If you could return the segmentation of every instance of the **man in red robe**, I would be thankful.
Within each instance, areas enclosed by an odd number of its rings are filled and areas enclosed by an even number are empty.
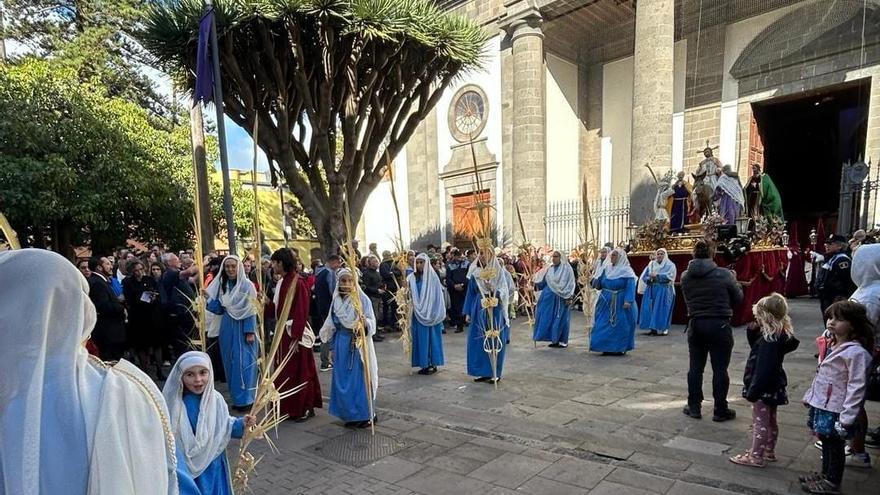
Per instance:
[[[297,261],[292,249],[282,248],[272,253],[271,262],[274,271],[282,277],[275,289],[275,297],[267,306],[267,311],[274,312],[276,319],[281,319],[284,303],[291,291],[293,298],[277,356],[278,361],[287,355],[289,349],[293,348],[293,353],[276,380],[276,386],[280,391],[289,390],[302,384],[307,385],[301,390],[280,402],[280,413],[286,414],[296,422],[303,422],[315,416],[314,408],[322,408],[322,396],[312,348],[315,339],[311,329],[306,328],[311,297],[309,288],[306,281],[297,271]]]

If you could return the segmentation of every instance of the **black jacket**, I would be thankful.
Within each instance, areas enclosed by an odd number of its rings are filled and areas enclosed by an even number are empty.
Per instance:
[[[364,292],[368,297],[375,298],[379,298],[383,295],[378,291],[384,287],[383,286],[382,278],[378,270],[369,268],[363,268],[360,281]]]
[[[331,272],[329,267],[325,267],[316,277],[313,291],[315,295],[317,317],[322,323],[329,313],[332,302],[333,292],[334,288],[330,287],[330,278]]]
[[[845,299],[850,297],[856,288],[851,277],[851,266],[852,262],[849,256],[844,253],[837,253],[826,256],[826,261],[820,268],[817,274],[816,287],[821,299],[830,303],[840,299]]]
[[[170,268],[165,271],[160,280],[159,289],[161,303],[166,314],[171,315],[183,316],[188,315],[191,302],[195,297],[195,293],[191,285],[185,280],[180,277],[180,270]]]
[[[787,390],[787,377],[783,367],[783,362],[785,354],[792,352],[799,346],[799,342],[796,338],[783,335],[773,341],[765,340],[759,328],[747,330],[747,335],[751,350],[744,369],[742,396],[750,402],[762,401],[768,405],[783,405],[788,403]]]
[[[734,275],[729,270],[718,267],[715,262],[709,259],[693,259],[689,263],[687,268],[681,277],[681,287],[690,318],[730,318],[733,313],[733,307],[739,304],[743,299],[742,289],[735,279]]]
[[[468,283],[467,276],[469,264],[466,260],[459,261],[453,260],[448,263],[446,269],[446,286],[450,292],[450,294],[457,292],[463,295]],[[454,286],[457,284],[461,284],[464,286],[462,291],[455,291]]]
[[[126,341],[125,320],[125,310],[123,304],[117,299],[110,286],[108,281],[98,274],[92,273],[88,279],[89,291],[89,297],[97,310],[97,320],[92,334],[99,346],[102,342],[115,343],[121,343]]]

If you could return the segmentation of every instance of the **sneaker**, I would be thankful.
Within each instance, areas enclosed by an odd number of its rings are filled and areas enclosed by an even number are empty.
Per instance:
[[[330,363],[326,363],[328,364],[323,364],[320,366],[320,370],[321,372],[325,372],[329,371],[333,369],[333,365]]]
[[[866,437],[865,442],[864,442],[866,447],[874,448],[876,449],[880,448],[880,436],[876,436],[869,433]]]
[[[736,417],[736,411],[729,409],[728,410],[718,413],[713,414],[712,421],[717,422],[722,422],[735,419]]]
[[[837,495],[841,493],[839,484],[833,483],[823,477],[817,480],[808,481],[802,483],[802,488],[808,493],[814,494]]]
[[[865,453],[856,453],[847,458],[845,463],[846,467],[863,468],[872,468],[871,461],[869,454]]]

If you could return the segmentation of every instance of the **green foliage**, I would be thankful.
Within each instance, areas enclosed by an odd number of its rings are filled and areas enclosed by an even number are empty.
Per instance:
[[[127,239],[166,243],[173,246],[188,245],[192,237],[192,172],[188,125],[165,129],[156,125],[145,110],[132,102],[109,96],[99,82],[82,82],[75,70],[53,61],[26,58],[15,64],[0,65],[0,167],[0,207],[18,232],[23,244],[53,247],[64,252],[72,246],[90,244],[96,252],[123,245]],[[234,183],[238,229],[249,230],[252,214],[251,199]],[[211,192],[217,224],[221,224],[220,192],[219,179],[214,175]],[[210,142],[209,155],[216,155],[216,143]]]
[[[80,80],[98,81],[109,96],[118,96],[134,102],[156,114],[168,115],[169,103],[154,88],[152,82],[142,70],[143,63],[148,57],[130,31],[143,22],[149,0],[5,0],[3,37],[23,44],[35,55],[52,58],[75,71]]]

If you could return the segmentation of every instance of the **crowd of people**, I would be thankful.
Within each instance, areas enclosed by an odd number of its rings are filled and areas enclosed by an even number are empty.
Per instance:
[[[362,428],[378,422],[375,406],[380,375],[374,343],[400,330],[398,290],[407,289],[411,364],[419,375],[432,375],[445,363],[443,337],[447,329],[466,334],[466,371],[476,382],[497,383],[503,375],[512,319],[525,312],[533,318],[532,339],[563,350],[569,343],[571,312],[579,303],[583,281],[594,291],[589,349],[607,355],[622,355],[634,349],[637,325],[650,335],[668,334],[678,281],[688,311],[687,342],[690,356],[686,416],[701,419],[703,369],[712,361],[713,421],[730,421],[737,416],[727,403],[730,383],[728,372],[735,337],[729,320],[744,295],[733,271],[715,265],[713,244],[700,241],[680,278],[665,249],[656,250],[649,265],[637,277],[623,248],[603,247],[587,281],[582,280],[577,258],[550,250],[546,259],[510,256],[498,251],[475,252],[433,247],[398,258],[389,252],[377,253],[374,244],[363,257],[354,242],[352,255],[311,253],[308,267],[295,249],[281,248],[256,260],[209,253],[204,260],[204,280],[190,252],[170,253],[157,246],[140,255],[127,250],[75,263],[83,277],[77,282],[56,266],[60,256],[34,250],[0,254],[0,273],[14,278],[13,257],[30,266],[46,265],[61,275],[46,283],[37,268],[26,284],[44,283],[66,295],[33,312],[59,315],[78,323],[90,338],[85,347],[101,359],[87,359],[48,317],[30,323],[27,347],[45,359],[30,364],[45,371],[56,365],[54,354],[63,353],[97,383],[108,380],[137,383],[149,404],[159,394],[152,380],[163,381],[167,422],[178,445],[176,458],[169,458],[170,446],[155,445],[155,453],[169,459],[159,476],[185,493],[230,493],[228,464],[223,453],[231,438],[238,438],[255,420],[249,414],[258,378],[258,338],[269,339],[281,328],[281,355],[288,355],[276,385],[280,389],[300,385],[300,391],[281,400],[280,411],[296,422],[309,421],[323,405],[318,370],[332,372],[328,412],[349,427]],[[871,467],[865,446],[877,446],[880,434],[868,428],[865,404],[870,373],[876,374],[875,330],[880,314],[880,243],[851,245],[841,236],[830,236],[816,283],[827,331],[817,340],[819,367],[803,400],[822,455],[821,470],[800,480],[809,493],[838,493],[845,467]],[[750,349],[741,395],[752,404],[752,446],[729,460],[737,464],[759,468],[775,460],[776,410],[788,402],[783,358],[799,346],[784,297],[774,293],[756,302],[747,332]],[[54,401],[37,391],[59,389],[58,399],[87,397],[94,385],[55,377],[37,379],[39,373],[22,375],[9,387],[33,389],[32,399]],[[198,336],[196,318],[205,318],[208,353],[190,350]],[[116,450],[89,429],[73,439]],[[0,303],[2,316],[22,313],[8,298]],[[90,426],[100,419],[91,405],[80,412]],[[140,437],[128,431],[128,442],[151,442],[152,429]],[[10,361],[21,360],[10,352],[22,344],[3,342]],[[51,484],[56,475],[48,468],[35,470]],[[16,415],[16,407],[3,407],[4,424]],[[228,398],[214,390],[214,383],[226,381]],[[204,297],[205,315],[193,309],[197,296]],[[12,486],[30,486],[34,479],[12,478]],[[227,402],[244,417],[230,417]],[[3,454],[4,472],[13,463]],[[126,355],[141,369],[127,364]],[[146,473],[130,473],[134,480]]]

